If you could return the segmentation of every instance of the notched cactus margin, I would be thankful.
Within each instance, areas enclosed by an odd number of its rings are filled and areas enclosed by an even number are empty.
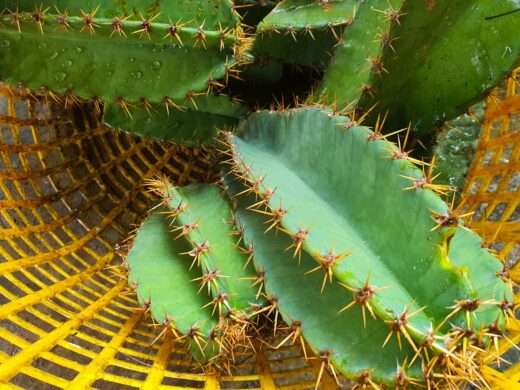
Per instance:
[[[408,345],[400,346],[395,338],[382,347],[388,334],[388,326],[381,320],[370,320],[365,323],[361,306],[354,307],[346,313],[338,314],[345,303],[352,299],[351,294],[337,283],[328,286],[321,294],[322,276],[315,273],[305,276],[306,269],[313,267],[315,262],[305,251],[301,253],[300,266],[292,259],[292,254],[286,249],[292,245],[291,237],[272,230],[265,232],[265,226],[269,224],[269,216],[252,211],[248,206],[256,201],[256,196],[229,173],[225,177],[225,183],[236,204],[236,218],[244,234],[244,244],[254,245],[253,260],[258,273],[263,275],[266,292],[266,296],[270,298],[272,310],[277,310],[287,325],[278,328],[286,333],[285,339],[275,349],[288,342],[301,344],[306,354],[310,348],[320,361],[321,368],[320,376],[326,368],[337,378],[337,370],[360,385],[375,386],[381,382],[394,387],[400,381],[404,384],[412,384],[424,380],[419,362],[407,367],[415,351]],[[318,376],[316,388],[321,380]]]
[[[163,141],[169,141],[190,146],[199,144],[212,145],[214,138],[217,134],[217,130],[230,129],[236,126],[240,118],[247,113],[247,109],[240,104],[231,100],[226,96],[207,95],[203,93],[201,95],[193,96],[188,103],[184,99],[176,102],[172,101],[165,105],[161,104],[151,104],[134,108],[127,112],[117,104],[109,103],[105,104],[103,112],[103,120],[106,125],[120,130],[134,133],[138,135]]]
[[[403,128],[412,122],[413,130],[423,135],[436,130],[442,123],[463,113],[468,107],[485,98],[494,86],[500,83],[519,63],[520,41],[514,27],[520,20],[520,14],[507,12],[517,8],[516,1],[503,1],[498,4],[473,0],[463,4],[457,4],[448,0],[437,0],[427,7],[421,1],[387,0],[373,0],[360,6],[355,21],[344,34],[344,38],[335,51],[335,56],[316,95],[322,102],[337,103],[341,109],[350,104],[360,112],[377,105],[369,119],[373,125],[378,115],[388,114],[388,125],[394,129]],[[399,90],[407,96],[403,99],[395,99]],[[500,18],[488,18],[503,13]]]
[[[256,275],[252,268],[252,264],[248,264],[248,255],[241,251],[234,233],[236,230],[230,204],[224,197],[221,188],[213,185],[193,185],[185,187],[168,187],[168,206],[174,218],[172,226],[172,231],[177,238],[184,237],[192,244],[193,248],[189,254],[205,274],[216,272],[220,277],[213,278],[212,283],[208,286],[220,311],[227,312],[237,315],[241,312],[254,312],[258,307],[256,300],[256,290],[252,285],[251,278]]]
[[[472,281],[468,269],[450,262],[448,254],[450,248],[449,241],[459,223],[460,212],[451,210],[429,189],[421,188],[405,191],[410,181],[401,176],[422,178],[421,171],[408,162],[406,156],[384,138],[375,139],[374,133],[365,128],[350,125],[348,119],[314,109],[305,109],[281,114],[264,112],[253,115],[241,131],[244,138],[228,137],[228,156],[233,170],[246,183],[247,191],[256,194],[259,199],[250,207],[269,216],[266,232],[275,228],[292,236],[294,248],[306,251],[319,263],[319,267],[325,272],[323,283],[334,276],[351,289],[362,290],[370,274],[370,284],[378,288],[387,287],[371,298],[370,304],[375,314],[387,322],[393,333],[402,334],[414,347],[431,339],[433,328],[440,338],[449,328],[446,318],[458,323],[449,307],[472,298],[485,287]],[[353,167],[345,172],[329,171],[333,161],[336,167],[339,159],[343,160],[340,166]],[[391,241],[384,238],[377,229],[390,226],[393,232]],[[492,307],[496,315],[501,314],[498,305],[486,298],[482,304]],[[396,194],[382,199],[375,195],[382,191]],[[439,344],[432,344],[439,352],[446,349]],[[356,172],[365,172],[362,180],[357,178]],[[334,202],[334,213],[325,201]],[[326,145],[328,155],[319,152]],[[416,285],[410,280],[425,279]],[[399,239],[406,239],[406,244],[398,244]],[[366,202],[374,206],[367,211]],[[320,210],[319,219],[313,210]],[[413,224],[406,222],[406,218],[413,220]],[[357,191],[346,191],[349,186]],[[409,239],[416,243],[410,247]],[[297,175],[305,175],[305,181]],[[425,292],[424,285],[431,286]]]
[[[85,11],[78,15],[71,15],[64,10],[36,7],[31,13],[8,9],[0,16],[0,48],[2,52],[0,59],[0,76],[9,84],[21,83],[34,90],[49,91],[54,96],[71,94],[84,99],[115,102],[126,109],[129,104],[169,103],[182,99],[189,102],[194,93],[207,90],[218,80],[236,76],[237,64],[249,58],[246,52],[250,41],[243,36],[240,26],[207,31],[204,21],[179,21],[159,22],[156,15],[149,18],[117,16],[112,19],[98,18],[99,8]]]
[[[353,23],[358,2],[351,0],[336,2],[309,0],[286,0],[279,3],[263,20],[257,27],[257,34],[254,44],[254,51],[260,56],[265,56],[282,60],[285,62],[308,66],[325,67],[328,63],[336,45],[340,39],[343,29]]]
[[[256,314],[262,313],[263,300],[257,281],[257,276],[250,262],[250,255],[240,244],[242,237],[241,232],[235,228],[234,220],[229,202],[222,194],[222,189],[215,185],[201,184],[175,188],[165,177],[147,181],[147,189],[162,200],[158,205],[168,217],[171,240],[182,242],[186,250],[180,254],[189,270],[197,270],[199,276],[190,280],[197,289],[197,293],[208,297],[207,302],[203,307],[211,310],[211,315],[219,319],[218,325],[212,329],[210,337],[219,347],[219,354],[211,359],[211,363],[229,368],[229,364],[235,360],[234,351],[241,348],[242,352],[256,348],[251,337],[258,332],[257,327],[261,318]]]
[[[341,109],[358,103],[363,95],[374,96],[377,91],[378,80],[387,72],[386,66],[383,62],[383,56],[386,51],[395,51],[394,46],[397,37],[391,36],[390,32],[393,24],[399,24],[403,13],[401,9],[404,0],[374,0],[359,5],[354,23],[345,31],[342,39],[336,48],[334,57],[315,96],[318,101],[329,103],[336,103]]]
[[[84,12],[97,9],[97,17],[109,19],[117,17],[122,19],[131,17],[153,19],[157,22],[168,23],[172,21],[178,24],[187,21],[204,21],[206,30],[216,30],[220,28],[233,28],[238,20],[238,16],[234,9],[233,1],[229,0],[130,0],[121,1],[85,0],[80,2],[68,0],[0,0],[0,9],[8,9],[15,11],[32,13],[38,10],[47,10],[54,13],[56,8],[71,15],[80,15]]]
[[[156,323],[163,328],[156,340],[165,336],[166,332],[172,332],[174,338],[180,341],[185,340],[189,342],[192,355],[198,362],[203,362],[217,355],[218,350],[210,341],[212,330],[217,327],[217,319],[212,317],[211,310],[205,306],[208,301],[207,297],[197,294],[197,287],[191,280],[197,277],[198,273],[186,266],[187,261],[180,254],[190,247],[183,242],[172,240],[168,228],[169,222],[164,214],[168,210],[164,207],[159,207],[135,230],[128,244],[129,251],[125,259],[125,264],[129,273],[129,283],[136,291],[139,303],[149,312]]]

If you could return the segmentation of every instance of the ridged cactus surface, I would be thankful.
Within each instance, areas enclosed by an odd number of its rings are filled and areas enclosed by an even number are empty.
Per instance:
[[[349,103],[359,104],[366,111],[377,103],[374,113],[388,114],[387,124],[394,129],[406,127],[411,122],[415,130],[422,132],[431,132],[434,127],[463,113],[464,109],[482,99],[491,88],[497,85],[518,62],[520,43],[517,38],[516,27],[520,21],[520,14],[512,11],[519,7],[517,1],[485,2],[480,1],[458,2],[440,0],[428,2],[395,0],[376,0],[359,6],[354,23],[345,31],[343,40],[336,49],[334,59],[320,88],[321,95],[343,107]],[[396,94],[405,93],[406,97],[396,99]]]
[[[134,133],[141,136],[170,141],[181,144],[194,145],[200,142],[210,146],[218,130],[230,129],[237,125],[241,117],[248,111],[238,103],[231,101],[229,97],[202,94],[193,97],[189,100],[182,99],[178,101],[171,101],[171,108],[161,104],[151,104],[146,107],[133,108],[129,113],[115,103],[106,103],[104,109],[103,120],[107,126]]]
[[[135,288],[140,301],[151,313],[155,321],[164,327],[164,332],[172,331],[177,338],[187,340],[194,358],[201,362],[217,364],[233,359],[234,348],[251,348],[248,338],[254,327],[255,312],[261,308],[261,300],[255,283],[256,277],[249,255],[239,244],[230,203],[221,193],[222,189],[216,186],[204,184],[175,188],[164,178],[158,178],[147,183],[149,190],[157,195],[160,200],[144,223],[135,229],[135,237],[125,261],[129,272],[129,283]]]
[[[228,136],[230,173],[240,184],[227,181],[232,193],[237,194],[238,218],[245,232],[245,240],[255,243],[253,261],[264,274],[267,292],[277,297],[274,301],[287,323],[301,323],[302,333],[316,352],[346,375],[358,379],[369,371],[382,382],[428,380],[432,372],[443,370],[469,377],[475,368],[466,354],[480,353],[504,330],[512,299],[511,285],[502,273],[502,264],[481,246],[481,239],[462,225],[459,211],[451,209],[434,193],[436,188],[410,160],[407,154],[378,133],[352,123],[348,118],[314,107],[280,113],[262,112],[252,115],[234,136]],[[377,323],[372,330],[376,334],[385,333],[382,344],[375,344],[388,359],[394,352],[384,350],[393,338],[401,348],[405,345],[412,350],[404,355],[408,364],[423,360],[418,366],[403,367],[401,376],[389,367],[383,369],[366,353],[363,362],[346,358],[349,348],[340,342],[331,344],[304,326],[306,319],[298,307],[296,298],[289,298],[285,306],[281,296],[301,294],[277,280],[293,273],[314,289],[315,310],[320,310],[322,295],[332,288],[332,295],[343,292],[345,304],[332,313],[332,309],[318,320],[308,312],[310,324],[322,320],[331,326],[324,333],[335,334],[334,325],[343,314],[352,322]],[[467,342],[473,347],[459,350]],[[281,267],[282,257],[290,264]],[[248,194],[247,202],[240,198]],[[261,240],[262,232],[269,236]],[[275,256],[272,252],[283,250]]]
[[[134,104],[146,102],[169,104],[171,99],[185,99],[189,101],[193,93],[207,89],[212,82],[226,76],[234,65],[239,43],[235,37],[233,23],[236,19],[229,2],[211,1],[201,9],[201,2],[183,6],[201,16],[190,18],[190,12],[183,14],[183,8],[169,2],[156,3],[157,12],[150,16],[140,12],[128,14],[107,2],[103,5],[78,9],[77,4],[65,2],[47,7],[33,4],[18,9],[14,4],[2,4],[4,12],[1,18],[0,37],[0,47],[4,53],[0,60],[0,76],[10,84],[22,83],[28,87],[37,90],[43,88],[55,94],[71,93],[85,99],[96,99]],[[206,7],[214,11],[207,14],[202,13]]]
[[[208,354],[207,358],[211,357],[213,351],[205,345],[210,336],[211,330],[217,325],[217,319],[211,315],[211,308],[206,306],[209,301],[206,295],[197,293],[199,288],[193,280],[200,277],[200,273],[197,268],[189,269],[189,259],[180,254],[192,250],[187,242],[179,240],[173,240],[169,231],[171,220],[166,216],[167,208],[161,207],[156,210],[139,228],[129,254],[126,260],[129,270],[129,284],[135,286],[139,302],[150,311],[155,321],[165,327],[164,332],[173,329],[178,332],[178,336],[187,335],[190,343],[190,351],[197,359],[201,360],[205,358],[204,354]]]
[[[254,47],[255,52],[259,55],[279,59],[286,62],[309,66],[325,67],[329,62],[335,47],[341,35],[342,28],[351,24],[355,14],[358,1],[350,0],[335,2],[326,2],[311,0],[283,0],[262,21],[257,28],[257,37]]]

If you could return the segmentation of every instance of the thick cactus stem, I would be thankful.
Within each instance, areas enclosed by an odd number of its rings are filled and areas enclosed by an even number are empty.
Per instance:
[[[178,340],[187,339],[190,343],[190,349],[194,357],[200,361],[205,361],[215,356],[218,352],[209,342],[212,329],[217,326],[217,319],[212,317],[211,310],[205,307],[209,298],[197,293],[197,287],[191,280],[198,277],[199,273],[194,270],[190,270],[186,265],[186,259],[179,255],[190,247],[183,242],[172,240],[169,231],[169,222],[164,214],[167,208],[158,208],[136,231],[133,243],[125,262],[129,270],[129,284],[135,286],[139,302],[149,310],[156,323],[161,324],[165,327],[160,335],[171,331]]]
[[[22,83],[35,90],[45,89],[57,94],[72,93],[81,98],[116,102],[123,106],[147,100],[152,103],[162,103],[166,99],[189,99],[193,93],[207,89],[209,84],[232,73],[238,57],[243,56],[243,48],[240,40],[234,34],[236,30],[224,29],[208,30],[203,22],[160,22],[154,17],[148,19],[142,18],[115,17],[111,19],[99,17],[99,7],[76,15],[62,13],[56,14],[54,9],[42,9],[35,20],[33,13],[8,10],[1,16],[0,39],[0,77],[10,84]]]
[[[353,0],[334,2],[324,2],[313,0],[286,0],[279,3],[257,27],[257,38],[254,44],[254,51],[260,55],[278,59],[285,62],[309,66],[324,67],[328,64],[336,45],[340,38],[343,28],[350,25],[355,17],[357,2]]]
[[[238,103],[233,102],[226,96],[203,95],[194,96],[188,101],[184,99],[176,102],[172,100],[161,104],[151,104],[147,102],[142,102],[139,108],[131,109],[128,114],[118,104],[108,103],[104,106],[103,120],[108,126],[150,138],[170,141],[191,146],[201,143],[208,145],[213,144],[214,138],[219,130],[230,129],[237,125],[240,118],[246,113],[246,109]]]
[[[429,338],[432,325],[436,332],[447,332],[446,318],[453,318],[463,307],[455,313],[448,308],[476,297],[486,286],[471,276],[471,272],[478,272],[479,267],[469,270],[465,264],[450,261],[451,239],[462,215],[458,210],[450,210],[431,189],[420,187],[409,189],[409,178],[421,179],[423,173],[408,161],[405,153],[384,139],[379,139],[368,129],[351,125],[347,118],[310,108],[277,114],[263,112],[254,115],[241,129],[244,138],[231,137],[229,153],[233,171],[247,184],[246,192],[255,194],[260,198],[250,207],[269,217],[265,231],[277,229],[289,234],[294,241],[291,247],[302,248],[320,264],[306,273],[323,270],[322,291],[333,276],[356,292],[363,289],[370,273],[370,286],[387,287],[371,297],[370,305],[376,315],[386,321],[412,344],[423,343]],[[500,316],[499,302],[486,304],[494,317]],[[482,324],[491,324],[487,315],[474,322]],[[340,165],[351,169],[337,171],[338,158]],[[395,196],[378,197],[378,192],[384,192]],[[495,283],[501,283],[492,271]],[[399,245],[399,238],[407,241]],[[317,216],[314,210],[321,210]]]

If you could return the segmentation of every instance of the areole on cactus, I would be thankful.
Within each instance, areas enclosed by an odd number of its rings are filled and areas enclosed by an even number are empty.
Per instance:
[[[66,0],[20,1],[15,4],[0,0],[0,76],[15,94],[20,87],[70,105],[92,101],[107,125],[139,135],[192,146],[204,143],[219,175],[217,182],[179,187],[166,176],[142,183],[158,200],[129,238],[123,264],[140,303],[163,328],[159,337],[168,332],[189,344],[192,357],[213,373],[231,369],[237,362],[236,353],[295,342],[320,359],[320,378],[325,371],[350,378],[358,387],[444,385],[486,384],[478,368],[500,359],[493,350],[497,340],[504,338],[508,321],[516,308],[506,267],[482,244],[482,240],[465,226],[463,205],[458,207],[441,199],[450,194],[450,186],[435,183],[434,160],[428,163],[407,149],[415,130],[423,134],[432,132],[438,122],[453,118],[498,83],[517,61],[520,39],[512,27],[514,1],[503,1],[499,6],[473,2],[467,5],[438,0],[425,2],[383,0],[363,1],[285,0],[280,2],[211,0],[167,1],[88,1],[81,5]],[[258,101],[242,102],[228,82],[247,67],[256,80],[284,80],[286,66],[325,68],[316,90],[307,90],[305,106],[296,101],[287,107],[275,98],[280,110],[250,110]],[[462,47],[464,36],[478,32],[479,47]],[[273,345],[272,335],[284,334],[282,344]],[[458,77],[458,61],[468,71]],[[486,30],[478,26],[481,19],[490,25]],[[252,89],[245,77],[240,88]],[[244,26],[240,17],[258,25]],[[366,118],[374,128],[361,126]]]

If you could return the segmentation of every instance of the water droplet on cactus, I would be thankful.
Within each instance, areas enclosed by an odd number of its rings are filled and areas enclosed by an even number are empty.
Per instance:
[[[143,73],[139,71],[135,72],[132,72],[131,75],[136,79],[141,79],[143,75]]]
[[[39,48],[42,49],[46,49],[47,47],[47,43],[45,42],[40,42],[38,45]]]
[[[53,52],[49,58],[49,60],[53,60],[59,56],[57,55],[59,55],[57,51],[56,51],[54,52]]]
[[[78,54],[83,52],[83,48],[78,46],[78,47],[75,48],[76,53],[78,53]]]
[[[152,65],[152,69],[153,69],[157,70],[161,68],[162,65],[160,61],[154,61]]]
[[[135,58],[131,57],[129,58],[129,62],[134,62],[135,60]]]
[[[65,68],[72,66],[72,61],[70,60],[65,60],[63,64],[63,67],[67,67]]]
[[[55,74],[55,79],[58,81],[64,81],[66,79],[67,75],[67,74],[63,72],[59,72]]]
[[[1,43],[1,47],[4,48],[9,48],[10,46],[10,41],[6,40],[3,40]]]

